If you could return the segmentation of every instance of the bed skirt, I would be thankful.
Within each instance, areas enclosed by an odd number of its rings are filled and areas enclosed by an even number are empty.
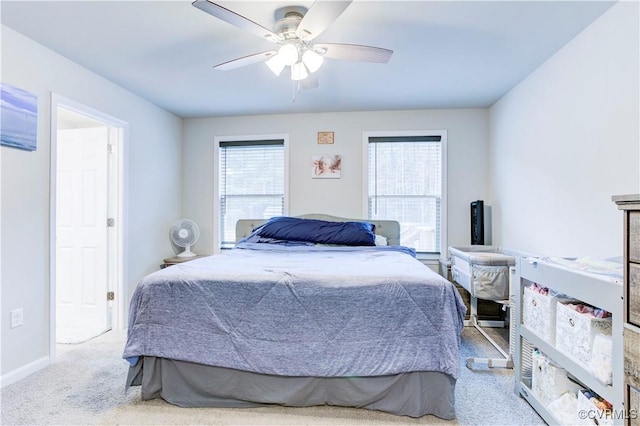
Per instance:
[[[299,407],[325,405],[356,407],[415,417],[431,414],[444,419],[455,419],[454,396],[456,379],[444,373],[430,371],[404,373],[396,375],[369,377],[293,377],[269,375],[155,357],[144,357],[134,366],[130,367],[126,386],[141,386],[141,399],[148,400],[159,397],[170,403],[183,407],[254,407],[268,405],[277,405]]]

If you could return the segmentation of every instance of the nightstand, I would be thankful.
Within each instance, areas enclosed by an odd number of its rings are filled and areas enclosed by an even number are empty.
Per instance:
[[[197,256],[189,257],[180,257],[176,256],[168,258],[163,259],[163,263],[159,266],[162,268],[190,261],[200,258],[204,257],[206,256],[200,255],[195,255]]]

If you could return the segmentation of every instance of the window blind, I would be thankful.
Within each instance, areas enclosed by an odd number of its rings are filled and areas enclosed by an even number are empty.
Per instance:
[[[414,248],[419,252],[436,254],[440,253],[442,180],[442,151],[441,136],[398,136],[368,137],[368,214],[370,219],[378,219],[397,220],[401,225],[401,244]]]
[[[238,219],[257,218],[267,218],[284,215],[285,167],[285,161],[284,140],[254,140],[250,141],[219,141],[219,210],[218,215],[220,222],[220,247],[225,248],[233,247],[235,243],[235,227]]]

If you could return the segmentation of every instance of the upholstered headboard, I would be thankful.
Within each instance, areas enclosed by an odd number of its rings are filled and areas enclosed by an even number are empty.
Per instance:
[[[400,226],[399,222],[391,220],[373,220],[351,219],[322,214],[304,214],[306,215],[295,216],[301,218],[314,219],[337,222],[353,221],[358,222],[369,222],[375,224],[375,233],[382,236],[386,237],[389,245],[400,245]],[[236,243],[248,235],[257,227],[267,221],[267,219],[239,219],[236,224]]]

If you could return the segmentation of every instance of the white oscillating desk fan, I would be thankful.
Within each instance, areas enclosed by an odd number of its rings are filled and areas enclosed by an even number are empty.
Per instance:
[[[182,219],[173,224],[170,230],[170,238],[173,243],[178,246],[185,249],[176,256],[181,257],[192,257],[196,256],[196,253],[191,252],[190,248],[195,244],[199,237],[199,229],[196,223],[188,219]]]

